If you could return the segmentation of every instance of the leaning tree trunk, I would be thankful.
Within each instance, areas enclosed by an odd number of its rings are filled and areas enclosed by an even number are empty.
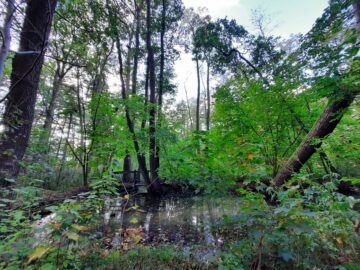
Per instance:
[[[332,133],[340,121],[345,111],[351,104],[354,100],[357,93],[350,93],[345,95],[340,99],[334,102],[330,103],[322,114],[317,122],[305,139],[290,158],[287,162],[285,166],[279,171],[274,179],[275,186],[280,186],[285,183],[291,178],[293,174],[299,172],[302,167],[311,157],[322,144],[322,141],[324,138]]]
[[[20,162],[23,158],[27,147],[31,131],[34,115],[35,105],[40,75],[44,60],[44,54],[47,44],[57,0],[51,0],[47,1],[41,0],[30,0],[27,5],[24,22],[20,36],[20,51],[33,51],[38,53],[30,54],[16,54],[13,61],[13,65],[11,77],[11,83],[3,119],[5,126],[5,132],[1,135],[0,142],[0,185],[7,186],[8,182],[4,179],[18,176],[20,168]]]
[[[301,144],[283,167],[277,174],[274,180],[275,186],[280,186],[287,182],[291,178],[293,174],[299,172],[304,164],[306,163],[321,145],[324,138],[332,133],[342,118],[344,114],[359,93],[359,87],[357,84],[356,88],[351,91],[345,92],[345,90],[338,90],[343,92],[341,97],[334,101],[330,101],[324,112],[321,115],[319,119]],[[354,14],[357,21],[357,29],[360,30],[360,1],[358,0],[353,3]]]

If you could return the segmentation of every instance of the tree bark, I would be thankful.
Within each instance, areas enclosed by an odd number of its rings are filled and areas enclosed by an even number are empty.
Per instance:
[[[137,94],[137,85],[138,65],[139,58],[140,40],[141,20],[141,14],[142,6],[136,5],[135,15],[136,24],[135,37],[134,59],[133,63],[132,82],[132,94],[135,95]],[[136,4],[136,0],[135,3]]]
[[[151,184],[151,180],[149,176],[147,167],[146,163],[146,159],[142,152],[141,153],[140,147],[135,131],[134,123],[133,122],[130,115],[130,111],[127,104],[125,102],[125,113],[127,125],[132,137],[136,154],[139,165],[140,170],[146,184],[149,192],[152,193],[153,189]],[[121,49],[121,45],[119,36],[117,36],[116,39],[116,44],[118,55],[118,59],[120,67],[120,71],[121,91],[122,98],[126,101],[127,99],[125,86],[125,82],[123,74],[123,69]]]
[[[196,115],[196,131],[200,131],[200,100],[201,92],[200,75],[200,67],[198,57],[196,54],[196,62],[197,80],[197,98]]]
[[[141,151],[140,147],[135,131],[135,127],[130,115],[130,111],[128,106],[125,101],[125,112],[126,122],[129,130],[131,134],[137,158],[139,164],[139,168],[142,175],[147,186],[148,191],[151,193],[153,192],[153,187],[149,176],[145,157]],[[122,57],[121,44],[119,34],[117,30],[113,39],[115,39],[118,57],[119,67],[120,65],[120,70],[119,74],[121,86],[121,92],[122,98],[126,101],[127,99],[124,76],[123,63]],[[114,23],[114,15],[112,7],[110,7],[110,1],[108,0],[106,2],[107,8],[109,12],[109,23],[112,24]]]
[[[80,73],[78,69],[77,74],[77,85],[76,90],[77,106],[77,110],[80,123],[80,146],[82,151],[81,155],[77,158],[82,168],[83,178],[83,185],[87,187],[89,183],[88,179],[89,171],[89,155],[88,148],[86,143],[87,139],[86,118],[86,113],[84,104],[81,97],[81,92]]]
[[[162,0],[162,16],[161,23],[160,44],[160,64],[159,85],[159,90],[158,94],[159,102],[159,111],[161,111],[162,107],[163,100],[164,80],[165,59],[165,41],[166,21],[166,0]]]
[[[158,103],[158,109],[157,126],[158,130],[161,128],[162,124],[162,113],[163,101],[164,81],[165,59],[165,43],[166,21],[166,11],[167,5],[166,0],[162,0],[161,30],[160,37],[160,67],[159,80]],[[160,147],[159,138],[157,138],[156,143],[155,151],[154,170],[159,171],[160,167]]]
[[[34,54],[16,54],[13,61],[13,67],[11,77],[11,84],[7,100],[4,116],[5,132],[1,135],[0,142],[0,184],[4,186],[9,185],[5,178],[17,177],[20,169],[20,162],[23,158],[27,147],[31,131],[34,115],[35,105],[40,75],[44,60],[44,54],[47,44],[57,0],[51,0],[47,1],[39,0],[30,0],[27,5],[24,22],[20,36],[20,51],[34,51],[40,53]]]
[[[305,139],[290,158],[280,171],[279,171],[274,179],[275,186],[280,186],[287,182],[291,178],[293,174],[299,172],[302,167],[311,157],[322,144],[322,140],[333,132],[336,127],[340,121],[344,113],[348,108],[354,100],[358,93],[349,93],[334,102],[330,102],[329,104]]]
[[[7,8],[5,17],[4,21],[4,25],[2,33],[2,37],[3,41],[2,46],[0,52],[0,82],[2,80],[6,62],[8,55],[10,51],[11,41],[11,29],[13,21],[15,8],[15,0],[7,0]]]
[[[54,122],[54,114],[58,97],[59,95],[60,89],[63,82],[64,78],[71,67],[65,69],[65,64],[61,64],[58,60],[57,62],[57,66],[53,80],[52,90],[51,97],[48,107],[46,109],[46,114],[44,123],[43,127],[44,131],[43,143],[48,144],[53,122]]]
[[[127,152],[127,153],[124,159],[123,168],[123,181],[126,182],[130,182],[131,180],[132,163],[132,159],[131,155]]]
[[[156,141],[156,113],[157,109],[156,92],[156,83],[155,68],[154,51],[152,45],[152,39],[151,8],[151,0],[147,0],[147,15],[146,24],[147,28],[146,43],[148,54],[148,59],[147,61],[149,73],[150,102],[149,115],[149,142],[150,170],[152,186],[155,193],[161,193],[161,186],[159,180],[157,160]]]
[[[211,108],[211,104],[210,87],[210,64],[211,63],[207,62],[207,96],[207,104],[206,121],[206,127],[208,132],[210,129],[210,122]]]
[[[276,186],[280,186],[290,180],[293,174],[299,172],[304,164],[305,164],[322,144],[322,140],[333,132],[336,127],[341,120],[345,112],[350,106],[360,92],[358,88],[351,91],[346,91],[342,89],[338,89],[343,93],[341,97],[334,101],[330,100],[328,105],[312,129],[308,134],[305,139],[290,158],[280,171],[279,171],[274,179],[274,183]],[[357,21],[357,29],[360,30],[360,1],[356,0],[353,5],[354,16]],[[324,158],[325,153],[322,151],[322,158]],[[358,40],[359,36],[357,36]]]

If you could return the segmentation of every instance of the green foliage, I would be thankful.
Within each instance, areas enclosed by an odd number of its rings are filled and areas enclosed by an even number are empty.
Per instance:
[[[32,269],[81,269],[81,264],[84,259],[83,251],[91,247],[92,243],[89,237],[91,229],[97,222],[98,214],[103,207],[105,198],[111,196],[118,195],[117,190],[117,180],[109,176],[104,176],[104,178],[92,183],[92,191],[85,193],[79,194],[77,199],[67,199],[63,203],[56,206],[50,206],[45,209],[53,213],[47,217],[48,221],[44,224],[40,223],[34,227],[34,222],[40,219],[41,215],[32,215],[32,209],[37,205],[31,205],[27,212],[23,210],[9,211],[2,221],[0,229],[2,235],[5,235],[1,242],[0,249],[1,267],[7,269],[17,269],[21,268]],[[19,197],[24,199],[31,194],[28,189],[18,189]],[[2,201],[9,203],[8,199]]]
[[[223,255],[223,264],[229,269],[236,269],[240,266],[248,269],[261,260],[261,264],[269,266],[273,269],[312,269],[316,267],[324,268],[342,264],[344,260],[359,261],[358,250],[360,238],[353,230],[353,222],[359,215],[352,209],[354,201],[323,186],[315,186],[305,190],[303,195],[297,190],[291,192],[287,191],[276,193],[281,202],[275,207],[268,206],[262,198],[254,194],[246,193],[240,214],[235,217],[225,219],[227,226],[231,224],[238,228],[238,237],[233,237],[233,242]]]

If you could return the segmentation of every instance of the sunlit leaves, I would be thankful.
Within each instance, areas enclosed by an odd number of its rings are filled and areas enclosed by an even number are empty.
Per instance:
[[[28,263],[30,263],[34,260],[42,258],[49,250],[50,252],[51,246],[40,246],[36,248],[35,249],[28,257]]]

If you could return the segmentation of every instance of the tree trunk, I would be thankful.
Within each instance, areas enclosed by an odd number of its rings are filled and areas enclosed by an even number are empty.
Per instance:
[[[146,43],[148,54],[148,59],[149,77],[150,97],[149,120],[149,146],[150,166],[150,170],[152,186],[155,193],[161,193],[161,188],[159,180],[157,161],[156,140],[156,113],[157,109],[156,94],[156,83],[155,68],[154,51],[152,46],[152,42],[151,7],[151,0],[146,0],[147,6],[147,30]]]
[[[162,107],[163,99],[164,79],[165,59],[165,41],[166,21],[166,0],[162,0],[162,16],[161,23],[160,44],[160,64],[159,85],[159,90],[158,94],[159,102],[159,111],[161,111]]]
[[[151,193],[152,191],[152,187],[150,177],[149,178],[145,157],[141,151],[140,147],[135,131],[134,124],[131,118],[129,108],[125,101],[125,113],[127,125],[132,137],[137,158],[139,164],[139,168],[142,175],[147,186],[148,191]],[[120,38],[118,32],[116,32],[114,38],[116,42],[117,53],[118,55],[118,60],[120,68],[120,73],[121,93],[123,99],[125,100],[127,99],[125,85],[123,66]],[[114,21],[114,15],[113,10],[110,6],[109,0],[106,1],[107,8],[109,12],[109,24],[112,25]]]
[[[88,154],[89,154],[87,145],[86,143],[87,139],[86,118],[86,113],[85,109],[84,104],[81,97],[81,92],[80,73],[78,69],[77,74],[77,85],[76,90],[77,106],[77,110],[80,123],[80,145],[82,152],[78,159],[82,168],[83,178],[83,184],[84,186],[88,186],[89,182],[88,181],[89,170],[88,161],[89,163]]]
[[[63,149],[62,157],[56,180],[57,187],[58,186],[60,185],[60,181],[62,178],[62,174],[63,170],[66,160],[67,156],[68,142],[70,137],[70,133],[73,119],[73,115],[71,114],[70,113],[69,120],[69,121],[67,129],[67,133],[64,146]]]
[[[210,64],[211,63],[207,62],[207,104],[206,121],[206,127],[208,132],[210,129],[210,122],[211,108],[211,104],[210,87]]]
[[[7,58],[10,51],[11,41],[11,29],[13,21],[15,8],[15,0],[7,0],[7,8],[5,17],[4,22],[4,27],[2,33],[2,46],[0,50],[0,82],[1,82],[3,75]]]
[[[126,182],[131,182],[131,178],[132,164],[132,159],[131,155],[127,152],[127,153],[124,159],[123,168],[123,181]]]
[[[9,183],[4,179],[18,176],[20,168],[20,162],[23,158],[27,147],[31,131],[34,115],[35,105],[40,75],[44,60],[44,54],[47,44],[57,0],[51,0],[47,1],[39,0],[30,0],[27,5],[24,22],[20,36],[20,51],[35,51],[40,53],[34,54],[16,54],[13,63],[13,67],[11,77],[11,84],[7,100],[4,116],[5,131],[0,138],[0,184],[5,186]]]
[[[163,100],[164,80],[165,58],[165,44],[166,20],[166,0],[162,0],[162,17],[161,22],[160,45],[160,68],[159,81],[158,102],[159,106],[158,107],[158,113],[157,126],[158,130],[161,128],[162,124],[162,112]],[[154,166],[154,170],[159,171],[160,167],[160,145],[158,137],[156,141],[156,142]]]
[[[196,115],[196,131],[200,131],[200,97],[201,93],[200,74],[200,67],[198,57],[196,54],[196,62],[197,80],[197,98]]]
[[[133,36],[133,33],[131,33],[129,39],[127,56],[125,66],[125,72],[126,78],[125,87],[125,91],[129,91],[130,89],[131,68],[131,52],[132,48],[131,48]],[[129,152],[129,149],[126,149],[126,154],[123,161],[123,181],[126,182],[130,182],[131,180],[132,160],[132,158]],[[131,80],[134,80],[133,76]]]
[[[145,157],[142,152],[141,153],[140,147],[135,131],[134,124],[132,120],[130,115],[130,111],[127,104],[125,102],[125,112],[127,125],[130,132],[132,136],[132,138],[138,161],[140,170],[145,182],[147,186],[148,191],[151,192],[153,191],[153,188],[151,184],[151,180],[149,176]],[[123,74],[123,69],[121,49],[120,39],[118,35],[116,38],[116,43],[118,54],[118,59],[120,67],[120,78],[122,90],[121,89],[122,99],[127,100],[125,85],[125,82]]]
[[[141,20],[141,13],[142,7],[137,5],[136,6],[136,12],[135,16],[136,24],[135,37],[134,60],[133,64],[132,83],[132,94],[135,95],[136,95],[137,91],[137,82],[138,66],[139,54],[140,44],[140,40]],[[135,3],[136,5],[136,0]]]
[[[302,167],[311,157],[321,145],[324,138],[332,133],[341,119],[344,113],[348,108],[351,104],[355,98],[357,93],[353,94],[348,94],[336,101],[329,104],[325,110],[321,115],[319,119],[308,135],[295,152],[290,158],[282,169],[278,173],[274,179],[275,186],[280,186],[287,182],[291,178],[293,174],[299,172]]]
[[[43,125],[44,133],[41,139],[43,145],[47,145],[49,142],[50,135],[52,127],[52,125],[54,121],[54,114],[56,106],[56,103],[58,98],[61,85],[66,74],[69,69],[65,72],[65,66],[63,65],[58,61],[57,62],[57,66],[54,77],[52,87],[51,99],[46,109],[46,113],[45,120]]]
[[[142,120],[141,126],[141,130],[143,130],[146,126],[146,125],[148,118],[148,106],[149,88],[149,74],[148,65],[146,65],[145,78],[145,83],[144,104],[144,117]]]
[[[334,101],[330,100],[328,105],[312,129],[301,144],[283,167],[277,174],[274,180],[275,186],[280,186],[290,180],[293,174],[299,172],[304,164],[305,164],[322,144],[322,140],[333,132],[336,127],[341,120],[344,114],[359,93],[359,88],[352,91],[345,92],[345,90],[340,89],[338,90],[343,92],[341,97]],[[357,21],[357,28],[360,29],[360,1],[356,0],[353,5],[354,14]],[[322,157],[327,155],[323,152],[321,153]]]

